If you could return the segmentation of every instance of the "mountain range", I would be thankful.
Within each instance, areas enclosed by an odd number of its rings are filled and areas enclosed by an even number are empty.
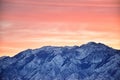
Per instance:
[[[36,49],[28,49],[19,53],[16,55],[12,57],[6,56],[0,57],[0,80],[120,80],[120,50],[117,50],[110,47],[101,43],[89,42],[89,43],[81,45],[82,46],[66,46],[62,47],[54,46],[46,46]]]

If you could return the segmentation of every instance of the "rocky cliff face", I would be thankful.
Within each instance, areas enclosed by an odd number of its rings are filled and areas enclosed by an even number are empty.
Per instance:
[[[99,43],[90,42],[81,46],[77,46],[69,47],[70,46],[62,47],[46,46],[41,48],[32,50],[30,49],[21,52],[13,57],[1,57],[0,60],[0,80],[120,80],[120,51],[118,50],[113,49],[103,44]]]

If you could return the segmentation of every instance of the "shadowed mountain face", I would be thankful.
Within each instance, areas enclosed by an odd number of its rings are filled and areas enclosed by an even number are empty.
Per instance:
[[[80,46],[76,46],[70,47],[69,46],[63,47],[56,47],[48,46],[33,50],[29,49],[22,52],[21,52],[13,57],[1,57],[0,60],[0,80],[120,80],[120,51],[118,50],[113,49],[103,44],[99,43],[90,42],[88,43],[83,45],[79,47]]]

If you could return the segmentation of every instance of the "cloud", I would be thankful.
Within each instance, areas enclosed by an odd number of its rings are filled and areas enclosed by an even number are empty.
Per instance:
[[[69,12],[76,13],[76,12],[79,13],[77,12],[83,13],[94,12],[92,13],[97,12],[101,12],[96,14],[102,14],[106,13],[109,14],[113,14],[119,11],[117,11],[119,8],[119,3],[118,5],[117,0],[106,1],[91,0],[84,1],[78,0],[80,1],[76,0],[73,1],[69,0],[65,1],[57,0],[47,1],[49,0],[42,1],[44,0],[36,1],[31,0],[27,1],[29,0],[24,1],[26,0],[22,1],[24,0],[19,1],[11,0],[4,0],[3,2],[2,0],[3,12],[7,12],[5,13],[9,12],[10,15],[10,13],[13,14],[23,14],[21,15],[28,14],[30,15],[35,14],[43,14],[48,13],[46,14],[55,13],[71,13]]]
[[[94,23],[82,22],[78,23],[62,22],[46,22],[36,23],[16,22],[18,23],[10,22],[4,22],[4,23],[8,23],[3,25],[3,23],[2,24],[2,29],[0,33],[1,36],[3,41],[12,41],[10,42],[17,41],[21,41],[25,39],[38,38],[36,37],[43,39],[41,38],[46,38],[46,37],[50,38],[55,37],[56,39],[56,35],[57,36],[61,38],[70,38],[70,39],[75,36],[76,37],[75,39],[79,38],[83,39],[88,37],[89,38],[104,38],[102,37],[107,36],[107,38],[119,38],[118,35],[119,31],[119,27],[117,26],[113,30],[113,26],[115,27],[116,24],[109,23],[105,23],[101,26],[102,25],[98,25],[101,23]],[[6,26],[7,24],[7,28]]]
[[[17,51],[23,50],[21,48],[27,49],[28,48],[34,48],[47,45],[74,45],[78,45],[91,41],[101,42],[107,44],[116,48],[120,48],[120,40],[119,33],[120,35],[119,20],[118,8],[119,8],[118,0],[105,0],[107,1],[99,0],[49,0],[2,0],[2,4],[1,13],[2,20],[0,22],[0,43],[3,44],[0,48],[1,50],[3,46],[4,48],[4,53],[5,51],[7,55],[8,53],[9,55],[10,49],[12,54],[13,54],[17,53],[13,51],[14,47],[16,52]],[[8,48],[9,50],[6,49]]]

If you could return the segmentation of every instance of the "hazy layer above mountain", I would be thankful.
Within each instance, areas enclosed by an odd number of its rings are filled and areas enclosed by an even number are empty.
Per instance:
[[[37,49],[33,49],[35,50],[30,49],[23,51],[13,57],[1,57],[0,60],[0,80],[120,80],[120,51],[118,50],[113,49],[103,44],[99,43],[89,42],[89,43],[81,45],[82,46],[76,46],[68,47],[70,46],[63,47],[47,46]]]

